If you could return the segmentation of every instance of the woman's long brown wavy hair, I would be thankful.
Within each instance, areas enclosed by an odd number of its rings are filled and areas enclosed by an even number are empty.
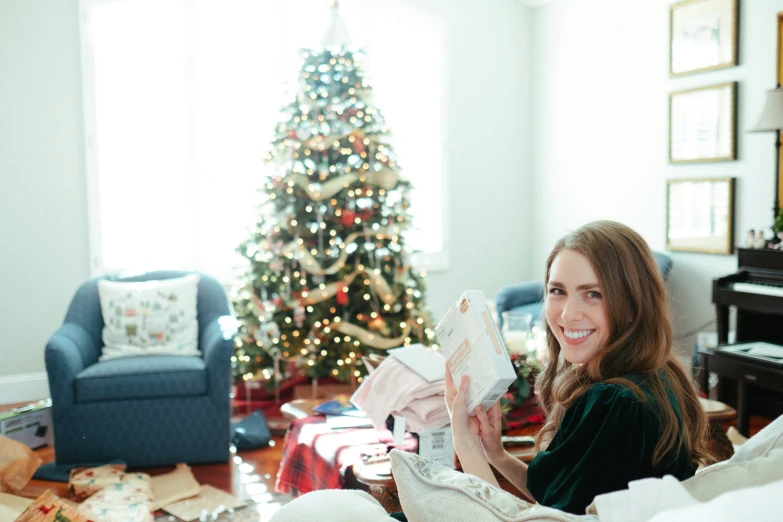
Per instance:
[[[643,392],[633,383],[621,376],[634,372],[641,373],[660,411],[661,435],[653,454],[653,465],[680,449],[688,450],[693,463],[709,463],[715,460],[706,444],[708,426],[706,416],[700,404],[693,380],[679,365],[673,351],[673,328],[663,279],[651,251],[644,239],[627,226],[612,221],[597,221],[585,225],[568,234],[557,242],[547,261],[546,280],[548,284],[552,263],[559,252],[568,249],[581,253],[589,260],[598,277],[602,290],[610,330],[607,344],[582,366],[576,367],[562,358],[560,346],[548,324],[544,321],[548,350],[548,365],[538,377],[539,398],[547,419],[536,439],[536,449],[540,448],[542,441],[551,441],[567,408],[594,383],[615,383],[625,385],[645,400]],[[680,408],[681,419],[676,413],[669,400],[667,389]]]

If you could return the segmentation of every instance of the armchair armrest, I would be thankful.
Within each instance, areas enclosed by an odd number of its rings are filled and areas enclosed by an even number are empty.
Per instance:
[[[98,350],[93,340],[83,327],[75,323],[64,323],[51,337],[47,343],[45,350],[45,360],[51,396],[56,409],[59,406],[68,406],[74,403],[74,388],[73,383],[77,374],[85,368],[96,362],[98,357]]]
[[[500,290],[496,297],[496,308],[500,323],[502,327],[502,313],[508,310],[527,304],[535,303],[543,300],[544,294],[544,286],[542,282],[526,282],[505,287]]]
[[[207,369],[209,393],[213,400],[223,404],[228,400],[231,388],[232,377],[231,360],[234,349],[234,338],[236,331],[236,320],[230,316],[220,316],[210,321],[204,330],[199,343]]]

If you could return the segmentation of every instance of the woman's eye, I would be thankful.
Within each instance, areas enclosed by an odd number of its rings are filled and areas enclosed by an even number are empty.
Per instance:
[[[564,295],[565,293],[562,289],[553,287],[549,289],[549,294],[554,295]]]
[[[601,293],[596,291],[591,291],[587,293],[587,295],[588,297],[594,299],[600,299],[601,297]]]

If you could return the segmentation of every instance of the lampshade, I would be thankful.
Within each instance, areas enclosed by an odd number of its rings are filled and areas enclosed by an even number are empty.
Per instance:
[[[758,132],[783,130],[783,88],[772,89],[767,91],[767,95],[761,115],[755,127],[748,132]]]

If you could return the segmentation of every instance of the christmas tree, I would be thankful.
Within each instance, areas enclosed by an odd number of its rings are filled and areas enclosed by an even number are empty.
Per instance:
[[[404,233],[410,225],[409,202],[410,182],[402,178],[381,112],[372,104],[372,89],[362,70],[363,53],[341,45],[303,51],[296,98],[283,107],[266,162],[274,169],[260,191],[256,228],[237,250],[248,262],[248,268],[232,298],[239,322],[234,361],[235,380],[264,380],[269,384],[281,380],[293,363],[311,377],[331,376],[343,381],[362,378],[363,365],[354,364],[361,356],[413,343],[431,344],[434,334],[429,316],[423,306],[425,295],[423,275],[412,272]]]

